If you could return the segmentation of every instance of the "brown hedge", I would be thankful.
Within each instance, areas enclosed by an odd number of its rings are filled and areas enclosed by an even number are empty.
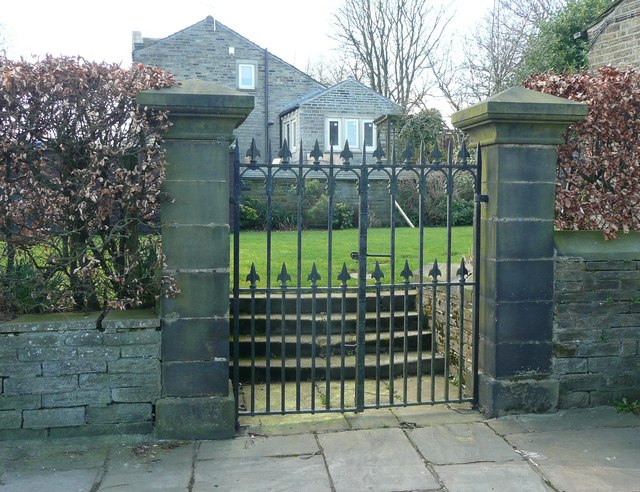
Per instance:
[[[584,103],[590,108],[584,121],[571,126],[565,133],[565,143],[559,147],[557,171],[556,228],[568,230],[602,230],[607,239],[615,238],[619,232],[640,231],[640,75],[632,68],[618,69],[607,65],[594,73],[584,72],[573,74],[544,74],[532,76],[522,84],[527,88]]]

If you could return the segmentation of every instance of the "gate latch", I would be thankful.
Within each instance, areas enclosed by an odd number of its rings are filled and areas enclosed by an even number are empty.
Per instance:
[[[387,254],[366,253],[366,257],[384,257],[391,258],[391,255]],[[359,252],[355,251],[354,251],[350,253],[350,258],[357,261],[359,260]]]
[[[474,201],[478,203],[488,203],[489,201],[489,197],[488,195],[480,194],[476,194],[474,198]]]

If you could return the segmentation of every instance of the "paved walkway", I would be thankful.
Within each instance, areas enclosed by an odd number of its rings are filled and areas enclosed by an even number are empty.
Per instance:
[[[370,411],[360,414],[252,418],[242,421],[245,425],[237,438],[225,441],[155,442],[147,436],[131,436],[0,443],[0,490],[5,491],[217,491],[408,491],[412,490],[463,491],[640,491],[640,416],[616,414],[613,407],[566,411],[551,415],[532,415],[486,420],[477,412],[461,407],[413,407],[402,409]]]

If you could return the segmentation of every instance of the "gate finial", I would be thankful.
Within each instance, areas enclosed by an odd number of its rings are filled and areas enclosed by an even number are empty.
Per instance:
[[[312,289],[317,287],[317,283],[321,278],[321,277],[318,272],[316,267],[316,263],[314,262],[312,266],[312,270],[310,274],[308,275],[307,280],[311,282]]]
[[[429,272],[428,271],[428,276],[433,278],[433,283],[437,283],[437,278],[442,275],[442,273],[439,268],[437,258],[434,262],[433,266]]]
[[[348,140],[347,141],[346,139],[344,148],[341,152],[339,156],[339,157],[343,159],[343,163],[345,166],[349,166],[351,164],[349,160],[353,159],[353,154],[349,147]]]
[[[286,264],[283,262],[282,268],[280,273],[277,277],[277,281],[281,282],[281,286],[284,290],[287,286],[287,281],[291,281],[291,277],[288,273],[286,268]]]
[[[343,262],[343,266],[341,271],[339,275],[338,274],[338,278],[342,283],[342,287],[346,287],[346,285],[347,281],[351,280],[351,276],[346,266],[346,262]]]
[[[376,280],[376,284],[378,285],[381,283],[381,279],[385,277],[381,269],[378,261],[376,261],[376,263],[374,271],[371,276],[372,278]]]
[[[401,276],[405,279],[405,283],[409,283],[409,278],[413,276],[413,273],[410,268],[408,262],[408,260],[405,260],[405,263],[403,271],[401,272]]]
[[[255,267],[255,265],[252,261],[250,272],[246,277],[246,282],[250,282],[250,286],[251,288],[255,288],[257,280],[258,281],[260,281],[260,277],[257,273]]]
[[[255,138],[252,138],[251,146],[250,147],[247,151],[245,155],[245,156],[250,158],[250,164],[255,165],[257,162],[257,157],[259,157],[262,155],[256,145]]]

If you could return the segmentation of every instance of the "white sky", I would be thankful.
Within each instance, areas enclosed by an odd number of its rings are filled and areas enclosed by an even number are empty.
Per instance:
[[[336,43],[329,38],[332,15],[344,0],[184,0],[169,3],[170,7],[163,7],[160,0],[111,0],[107,2],[96,2],[89,0],[4,0],[0,9],[0,23],[8,54],[11,58],[39,56],[49,53],[55,55],[80,55],[89,60],[114,62],[128,65],[131,61],[131,40],[133,31],[141,31],[143,36],[162,38],[198,22],[209,15],[288,62],[304,70],[309,60],[330,52]],[[480,19],[493,0],[442,0],[452,13],[458,12],[448,28],[462,34],[473,26],[473,22]]]

